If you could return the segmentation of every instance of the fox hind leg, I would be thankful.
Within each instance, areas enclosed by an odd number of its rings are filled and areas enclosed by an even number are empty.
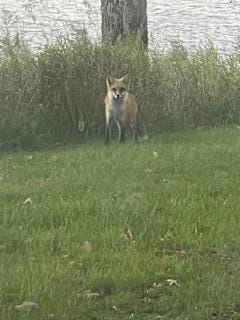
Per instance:
[[[133,140],[135,141],[138,140],[139,135],[138,134],[137,125],[136,120],[130,120],[129,123],[130,128],[131,128],[133,136]]]
[[[121,132],[120,142],[124,142],[126,138],[126,134],[125,125],[122,125]]]
[[[138,140],[139,134],[138,136],[138,132],[136,128],[136,126],[133,130],[133,140],[136,141]]]
[[[115,119],[118,129],[119,135],[119,142],[121,143],[125,141],[126,135],[125,129],[125,125],[124,121],[120,121],[117,119]]]

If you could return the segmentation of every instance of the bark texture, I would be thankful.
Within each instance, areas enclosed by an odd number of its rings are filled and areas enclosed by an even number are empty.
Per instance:
[[[144,47],[147,47],[148,43],[147,15],[147,0],[101,0],[102,26],[102,40],[108,42],[113,43],[128,36],[135,35],[140,40]]]

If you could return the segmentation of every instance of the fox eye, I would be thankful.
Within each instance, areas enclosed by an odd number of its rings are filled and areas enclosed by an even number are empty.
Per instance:
[[[121,87],[123,88],[120,88],[120,92],[122,92],[126,91],[125,88]]]
[[[112,91],[114,91],[115,93],[116,89],[115,86],[114,88],[113,86]]]

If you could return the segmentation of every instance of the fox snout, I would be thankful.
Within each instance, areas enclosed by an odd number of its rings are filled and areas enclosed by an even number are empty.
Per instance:
[[[119,93],[113,93],[113,97],[116,99],[120,99],[124,97]]]
[[[115,99],[119,99],[124,97],[126,94],[126,90],[124,89],[119,89],[113,88],[112,90],[112,94]]]

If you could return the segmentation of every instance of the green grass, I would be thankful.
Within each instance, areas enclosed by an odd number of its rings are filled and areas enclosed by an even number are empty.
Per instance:
[[[240,318],[240,302],[239,277],[240,267],[239,196],[240,148],[239,127],[192,131],[161,135],[135,144],[128,140],[124,146],[114,141],[109,147],[103,147],[103,141],[80,145],[72,148],[59,147],[53,151],[45,151],[30,153],[0,154],[0,161],[0,262],[0,318],[5,320],[14,319],[132,319],[224,320]],[[28,313],[14,309],[16,305],[26,300],[37,302],[39,307]],[[134,241],[126,241],[124,233],[127,227],[132,232]],[[83,247],[84,241],[89,241],[93,250],[88,253]],[[176,280],[178,285],[169,285],[167,279]],[[33,201],[23,204],[28,197]],[[98,293],[92,296],[87,293]]]

